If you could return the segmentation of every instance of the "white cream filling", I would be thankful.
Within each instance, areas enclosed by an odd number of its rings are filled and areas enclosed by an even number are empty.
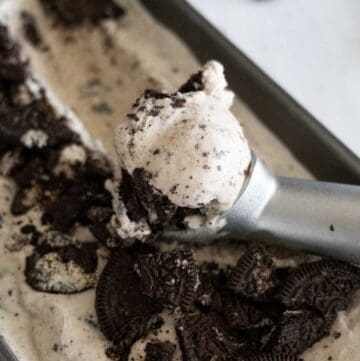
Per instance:
[[[33,130],[31,129],[22,135],[21,140],[21,141],[26,147],[31,148],[35,147],[36,148],[42,148],[46,146],[48,141],[48,135],[44,132],[40,130]]]

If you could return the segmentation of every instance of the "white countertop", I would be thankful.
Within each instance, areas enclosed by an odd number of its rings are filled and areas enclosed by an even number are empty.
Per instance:
[[[216,27],[305,108],[311,113],[357,155],[360,156],[360,0],[235,0],[187,0]]]

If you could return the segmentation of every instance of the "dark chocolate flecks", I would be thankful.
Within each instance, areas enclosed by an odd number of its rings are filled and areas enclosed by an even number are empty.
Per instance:
[[[139,119],[137,115],[133,113],[128,113],[127,116],[128,118],[134,121],[139,121]]]
[[[45,10],[52,15],[58,24],[62,24],[66,26],[77,26],[87,22],[89,23],[96,24],[107,19],[116,19],[124,15],[125,11],[113,0],[78,0],[74,1],[68,0],[40,0]]]
[[[99,114],[109,115],[113,114],[113,110],[111,106],[105,101],[101,101],[103,102],[99,102],[99,103],[92,106],[93,111],[94,111]]]
[[[35,18],[29,13],[25,11],[21,12],[21,17],[23,29],[23,33],[28,42],[30,42],[33,46],[38,47],[39,47],[44,44],[43,43],[43,39],[38,28]]]
[[[174,98],[172,102],[171,101],[171,106],[175,108],[180,108],[184,107],[185,103],[186,103],[186,99],[178,98]]]

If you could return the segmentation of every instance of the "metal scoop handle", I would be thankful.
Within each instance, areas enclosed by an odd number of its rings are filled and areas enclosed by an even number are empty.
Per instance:
[[[238,200],[229,212],[225,215],[227,222],[226,226],[217,234],[205,228],[193,231],[177,232],[165,232],[166,238],[174,237],[181,241],[202,241],[216,238],[227,237],[250,240],[265,241],[280,244],[292,248],[304,250],[360,264],[360,187],[356,186],[279,177],[273,177],[260,160],[255,157],[253,163],[252,171],[248,183]]]
[[[224,230],[234,236],[243,237],[247,239],[267,240],[294,248],[305,250],[360,264],[360,187],[356,186],[307,180],[302,180],[272,176],[258,158],[256,158],[250,180],[244,192],[227,216],[227,225]]]

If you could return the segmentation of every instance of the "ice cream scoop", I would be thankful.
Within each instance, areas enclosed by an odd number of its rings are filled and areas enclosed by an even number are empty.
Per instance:
[[[201,70],[198,81],[193,80],[174,94],[148,90],[136,101],[126,119],[120,123],[117,130],[116,145],[121,168],[131,176],[136,184],[136,189],[148,209],[154,208],[152,219],[161,217],[159,209],[168,208],[161,213],[168,213],[170,218],[176,217],[173,210],[183,208],[187,222],[199,222],[198,218],[194,219],[194,215],[204,218],[199,223],[211,221],[219,214],[229,209],[234,204],[245,181],[247,172],[251,162],[251,151],[240,124],[230,109],[234,94],[227,90],[222,65],[214,61],[210,61]],[[144,197],[145,189],[148,194]]]
[[[149,223],[156,222],[166,229],[162,237],[181,241],[200,242],[225,236],[239,239],[269,241],[350,261],[360,263],[360,187],[277,177],[273,176],[251,150],[238,122],[230,110],[233,95],[227,88],[222,65],[214,61],[210,61],[175,93],[166,93],[147,91],[134,105],[125,122],[119,125],[116,142],[120,164],[134,182],[134,192],[140,195],[141,201],[147,208]],[[181,224],[185,230],[178,230],[180,217]]]
[[[287,247],[299,249],[356,263],[360,263],[360,186],[287,178],[273,176],[253,153],[252,165],[249,175],[237,200],[231,209],[224,214],[225,226],[216,232],[204,226],[194,230],[176,231],[167,230],[160,236],[164,239],[178,240],[185,242],[204,242],[223,237],[238,239],[269,241],[283,245]]]

